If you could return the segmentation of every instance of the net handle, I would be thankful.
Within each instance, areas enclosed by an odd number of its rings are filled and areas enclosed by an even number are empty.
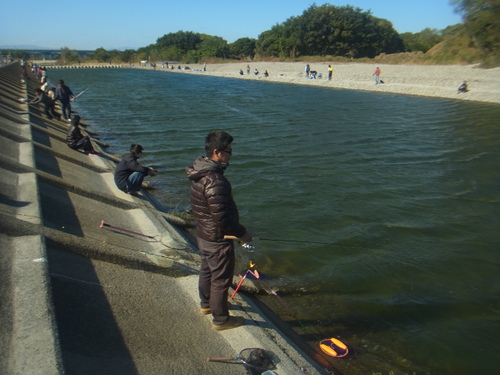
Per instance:
[[[219,357],[221,358],[214,357],[211,357],[207,358],[207,361],[212,362],[224,362],[229,361],[236,360],[239,358],[229,357]]]

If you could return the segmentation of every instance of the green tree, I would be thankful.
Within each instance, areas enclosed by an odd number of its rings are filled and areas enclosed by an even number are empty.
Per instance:
[[[283,35],[284,25],[275,25],[271,30],[265,31],[259,35],[256,45],[255,51],[257,55],[261,56],[278,57],[288,57],[285,49],[283,46],[283,41],[284,37]]]
[[[110,54],[102,47],[97,49],[96,49],[92,55],[91,54],[92,59],[93,59],[99,62],[106,62],[110,60]]]
[[[123,62],[131,63],[134,62],[136,54],[135,50],[127,49],[120,54],[120,60]]]
[[[245,37],[246,38],[241,38],[230,44],[229,45],[229,52],[232,58],[242,59],[247,58],[253,59],[255,55],[256,39]]]
[[[290,18],[282,24],[276,25],[272,29],[261,34],[256,44],[256,50],[260,55],[267,56],[293,57],[308,55],[326,55],[360,57],[373,57],[383,52],[388,53],[400,52],[404,49],[402,40],[389,21],[372,16],[370,12],[364,12],[360,9],[349,6],[338,7],[327,4],[320,6],[314,4],[300,16]]]
[[[59,59],[59,61],[65,64],[76,62],[80,59],[80,57],[76,52],[75,50],[72,50],[67,47],[62,47],[61,49],[61,53]]]
[[[487,56],[493,55],[498,58],[500,47],[500,0],[450,0],[454,4],[458,13],[462,15],[464,22],[465,28],[468,34],[477,47]]]
[[[157,40],[157,47],[175,47],[179,50],[184,51],[185,53],[191,50],[195,50],[202,41],[200,34],[192,32],[178,31],[179,32],[171,33],[167,34]]]
[[[217,36],[201,35],[202,42],[198,44],[196,49],[199,54],[199,59],[205,59],[213,57],[224,58],[228,55],[229,51],[228,44],[226,40]]]
[[[441,31],[443,38],[447,38],[463,30],[463,24],[459,23],[460,24],[451,25],[447,27]]]
[[[427,28],[418,33],[411,33],[409,32],[401,34],[401,38],[403,39],[405,50],[409,52],[418,51],[426,52],[437,44],[444,40],[443,32],[436,29]]]
[[[290,58],[294,58],[305,54],[301,48],[304,43],[302,39],[300,20],[295,18],[291,18],[288,23],[275,25],[272,29],[264,32],[260,34],[258,39],[255,44],[255,51],[257,55],[264,56],[277,57],[283,59]]]
[[[2,50],[1,52],[0,50],[0,54],[4,56],[11,56],[12,58],[29,60],[30,59],[36,59],[27,52],[23,50]]]

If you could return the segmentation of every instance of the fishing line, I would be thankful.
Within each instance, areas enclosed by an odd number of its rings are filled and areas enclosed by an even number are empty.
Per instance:
[[[137,232],[127,229],[119,227],[106,223],[102,220],[99,226],[101,228],[107,227],[116,230],[121,231],[153,240],[172,250],[183,251],[191,250],[189,246],[176,247],[166,244],[167,240],[173,240],[173,239],[168,231],[158,235],[154,236],[149,235]],[[174,240],[175,243],[179,245],[183,245],[179,242]]]
[[[280,304],[284,307],[287,312],[303,330],[316,339],[319,343],[320,349],[325,353],[330,356],[340,358],[345,357],[349,352],[347,345],[335,338],[323,339],[319,336],[303,323],[297,316],[297,315],[290,305],[288,304],[282,299],[274,288],[272,288],[265,282],[260,278],[255,279],[260,282],[266,292],[270,295],[274,295],[277,299]],[[330,372],[328,368],[324,367],[330,374],[334,374],[334,372]],[[252,272],[250,269],[248,272]]]
[[[326,354],[332,357],[341,358],[347,356],[349,352],[348,346],[336,338],[322,339],[299,319],[294,311],[289,304],[284,301],[275,289],[270,286],[267,282],[263,281],[259,274],[253,261],[250,261],[249,268],[245,274],[245,276],[237,287],[239,287],[247,275],[249,273],[253,275],[255,280],[261,283],[262,287],[268,294],[276,297],[279,303],[283,306],[285,310],[303,330],[316,339],[319,343],[320,349]]]
[[[362,246],[358,245],[346,244],[335,242],[317,241],[307,240],[285,239],[277,239],[269,238],[253,237],[252,241],[259,241],[280,242],[293,243],[316,244],[334,246],[340,246],[362,248],[366,249],[367,247]],[[234,236],[224,236],[225,239],[229,239],[238,240],[238,238]],[[252,245],[249,243],[243,243],[243,248],[248,246],[251,250]]]
[[[256,266],[251,260],[249,263],[249,269],[245,273],[242,279],[235,290],[234,295],[240,287],[243,282],[247,277],[249,273],[254,276],[252,279],[260,283],[265,292],[270,296],[274,296],[282,306],[285,310],[287,314],[291,316],[303,329],[318,340],[322,339],[314,333],[297,318],[297,315],[290,305],[285,302],[275,289],[271,287],[268,283],[263,280],[261,276],[262,274],[257,271]]]

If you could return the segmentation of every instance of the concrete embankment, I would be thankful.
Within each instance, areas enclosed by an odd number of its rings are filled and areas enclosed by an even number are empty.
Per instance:
[[[206,357],[235,357],[245,347],[261,347],[271,352],[277,363],[276,374],[314,374],[325,373],[275,327],[250,299],[238,294],[231,313],[247,318],[246,326],[222,332],[212,330],[210,317],[199,314],[197,291],[198,250],[188,241],[182,230],[173,226],[145,190],[136,198],[123,193],[114,187],[113,174],[116,158],[105,152],[96,136],[93,141],[100,154],[92,157],[68,148],[65,142],[67,122],[45,119],[41,106],[27,105],[38,85],[34,76],[21,83],[19,63],[0,67],[0,222],[0,367],[2,374],[218,374],[245,374],[245,368],[240,365],[207,362]],[[102,221],[110,225],[101,228]]]

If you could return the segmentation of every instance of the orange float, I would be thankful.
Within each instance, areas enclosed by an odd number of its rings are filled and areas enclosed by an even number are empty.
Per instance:
[[[322,340],[319,344],[320,347],[323,352],[330,356],[339,358],[341,357],[345,357],[348,353],[349,351],[347,346],[339,340],[334,338],[329,338],[331,339],[326,339]]]

